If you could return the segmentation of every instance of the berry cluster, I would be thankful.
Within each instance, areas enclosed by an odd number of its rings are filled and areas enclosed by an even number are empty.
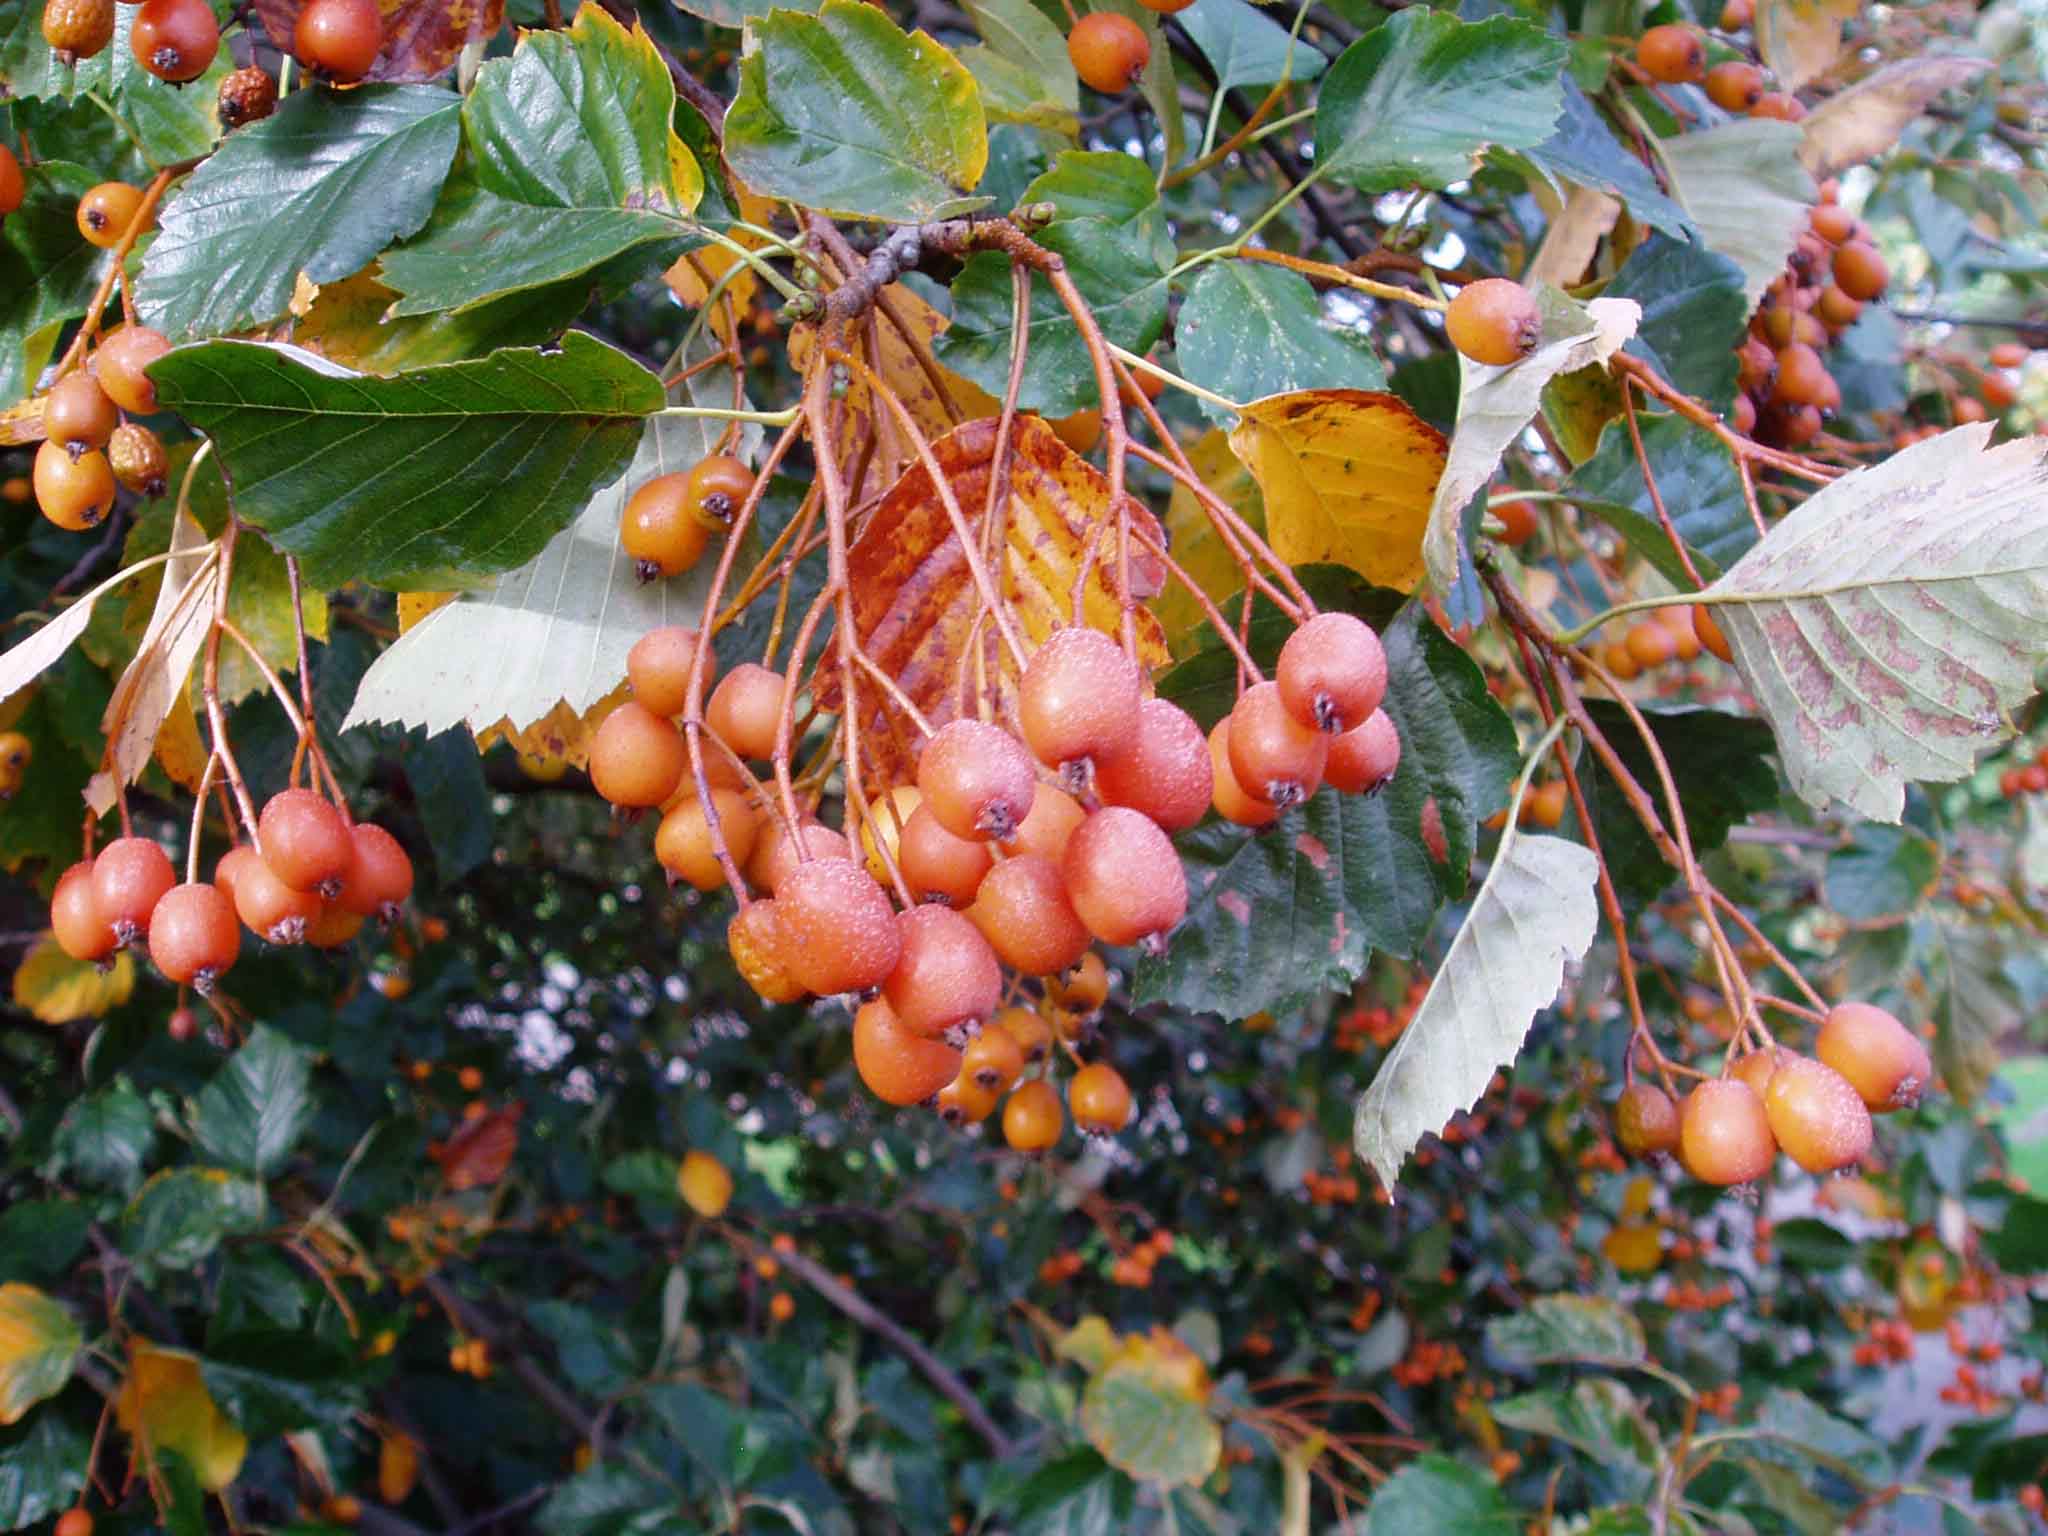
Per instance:
[[[1849,1166],[1867,1153],[1873,1137],[1872,1114],[1916,1105],[1932,1078],[1932,1064],[1924,1045],[1892,1015],[1872,1005],[1852,1002],[1830,1008],[1819,1027],[1812,1058],[1772,1046],[1738,1058],[1728,1076],[1702,1081],[1678,1104],[1658,1086],[1638,1080],[1625,1088],[1614,1109],[1615,1138],[1626,1152],[1637,1157],[1675,1153],[1687,1171],[1704,1182],[1725,1186],[1751,1183],[1765,1176],[1781,1149],[1809,1173],[1827,1174]]]
[[[696,566],[714,535],[724,534],[754,485],[754,476],[741,461],[728,455],[713,454],[689,469],[658,476],[639,486],[629,500],[621,518],[621,543],[642,582],[674,577]]]
[[[97,526],[112,508],[118,485],[142,496],[163,494],[168,461],[163,444],[151,428],[123,417],[153,415],[157,409],[156,387],[147,375],[148,366],[170,349],[164,334],[139,324],[127,324],[104,336],[95,352],[79,366],[61,375],[41,399],[43,440],[32,465],[33,495],[44,516],[59,528],[78,532]],[[124,183],[105,183],[90,190],[78,205],[78,225],[87,240],[106,249],[121,246],[142,221],[143,193]]]
[[[140,0],[130,31],[130,48],[137,65],[156,78],[181,86],[205,74],[220,50],[221,32],[208,0]],[[309,0],[300,11],[291,42],[298,60],[310,73],[338,83],[355,83],[369,73],[383,45],[382,15],[376,0]],[[106,49],[115,33],[115,0],[45,0],[41,32],[59,64],[68,69]],[[268,100],[258,111],[230,113],[228,81],[222,82],[222,125],[231,128],[267,115],[275,103],[275,84],[263,71],[251,69],[236,71],[228,80],[261,73],[268,86]],[[253,81],[241,79],[233,94],[238,104],[255,101]]]
[[[1852,1352],[1853,1364],[1869,1367],[1907,1362],[1916,1357],[1916,1346],[1913,1328],[1902,1318],[1876,1318],[1869,1321],[1866,1338],[1855,1346]]]
[[[2048,744],[2044,744],[2034,754],[2031,761],[2023,761],[2002,771],[1997,779],[2000,796],[2010,801],[2020,796],[2048,792]]]
[[[180,885],[170,858],[155,840],[127,835],[65,871],[52,893],[51,922],[58,945],[75,961],[105,962],[121,947],[145,946],[163,976],[207,996],[240,955],[240,925],[272,944],[335,948],[350,941],[371,915],[389,922],[412,891],[413,871],[409,857],[394,837],[373,823],[350,823],[338,808],[309,789],[292,788],[273,796],[258,818],[258,846],[238,844],[221,857],[211,883],[194,879]]]

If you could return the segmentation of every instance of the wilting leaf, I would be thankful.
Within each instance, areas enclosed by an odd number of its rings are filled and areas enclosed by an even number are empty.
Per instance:
[[[136,969],[130,951],[119,951],[111,967],[103,971],[96,963],[73,960],[58,946],[53,935],[44,934],[23,957],[12,981],[13,1002],[43,1023],[56,1024],[97,1017],[127,1001],[133,990]]]
[[[1558,838],[1518,835],[1510,831],[1415,1015],[1358,1102],[1353,1145],[1391,1191],[1404,1160],[1424,1136],[1438,1132],[1455,1114],[1476,1104],[1497,1071],[1514,1061],[1536,1013],[1554,999],[1567,963],[1583,957],[1599,925],[1594,893],[1598,862],[1588,849]]]
[[[501,30],[504,20],[504,0],[381,0],[383,43],[366,79],[377,81],[427,81],[452,68],[465,45],[490,39]],[[270,39],[291,39],[306,0],[256,0],[254,9]]]
[[[59,1392],[69,1379],[84,1337],[78,1323],[66,1308],[38,1288],[22,1283],[0,1284],[0,1426],[18,1423],[31,1406]]]
[[[1861,10],[1860,0],[1759,0],[1754,15],[1754,31],[1758,50],[1783,91],[1794,93],[1826,71],[1841,53],[1844,25]]]
[[[1989,448],[1989,423],[1957,428],[1829,484],[1799,506],[1707,590],[1743,600],[1716,607],[1717,619],[1778,742],[1780,756],[1795,792],[1818,809],[1838,800],[1873,820],[1898,821],[1908,780],[1948,782],[1969,774],[1980,752],[2011,734],[2009,711],[2032,693],[2036,665],[2048,649],[2048,522],[2039,511],[2048,483],[2048,442],[2030,438]]]
[[[244,1434],[223,1415],[203,1384],[198,1356],[138,1339],[131,1340],[129,1373],[113,1403],[118,1424],[137,1443],[138,1457],[161,1450],[173,1451],[190,1465],[202,1488],[215,1493],[235,1480],[249,1445]]]
[[[1968,84],[1991,65],[1988,60],[1951,55],[1929,55],[1892,62],[1822,102],[1800,124],[1804,136],[1799,158],[1815,177],[1825,177],[1889,151],[1904,130],[1940,95]]]

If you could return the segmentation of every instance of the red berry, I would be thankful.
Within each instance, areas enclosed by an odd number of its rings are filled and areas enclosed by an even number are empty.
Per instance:
[[[1062,859],[1072,835],[1086,818],[1087,812],[1074,797],[1063,790],[1042,781],[1035,785],[1030,811],[1006,847],[1011,853],[1037,853],[1057,863]]]
[[[752,886],[777,894],[784,879],[801,863],[797,840],[778,820],[771,835],[758,838],[754,854],[744,868]],[[803,851],[812,859],[851,860],[852,850],[846,839],[838,832],[815,821],[804,821],[799,829]]]
[[[51,903],[51,925],[57,942],[66,955],[77,961],[100,961],[113,954],[119,943],[111,921],[100,913],[94,894],[93,862],[81,861],[65,871],[55,886]]]
[[[240,932],[235,913],[227,898],[211,884],[200,882],[176,886],[161,897],[150,922],[149,945],[152,960],[167,979],[180,984],[192,984],[202,997],[211,992],[215,980],[232,966],[239,954]]]
[[[1080,17],[1068,36],[1067,49],[1077,76],[1090,87],[1106,94],[1118,94],[1130,88],[1138,79],[1150,58],[1150,44],[1142,29],[1131,19],[1115,12],[1097,11]]]
[[[369,73],[382,47],[382,17],[377,0],[309,0],[300,13],[293,36],[294,51],[301,64],[314,73],[341,83],[353,83]]]
[[[1704,1081],[1688,1094],[1681,1108],[1681,1158],[1686,1169],[1704,1182],[1725,1186],[1752,1182],[1768,1174],[1777,1151],[1762,1100],[1746,1083],[1731,1079]]]
[[[356,852],[348,825],[333,805],[310,789],[291,788],[274,795],[264,807],[258,819],[258,839],[261,856],[278,878],[295,891],[316,891],[330,899],[340,891]]]
[[[411,860],[400,843],[388,831],[370,822],[359,822],[349,829],[353,855],[337,901],[349,910],[365,917],[378,917],[387,922],[395,920],[399,908],[410,896],[415,878]]]
[[[967,915],[1005,963],[1027,975],[1050,975],[1073,965],[1086,950],[1092,937],[1071,903],[1060,868],[1040,854],[1021,854],[1001,860],[983,879]]]
[[[1281,814],[1278,807],[1248,795],[1236,779],[1229,757],[1230,717],[1226,716],[1212,728],[1208,740],[1211,761],[1214,805],[1219,815],[1236,824],[1255,828],[1271,824]]]
[[[917,1035],[934,1036],[967,1029],[989,1018],[1001,1002],[1002,976],[996,954],[974,924],[961,914],[942,906],[920,906],[900,914],[896,920],[901,939],[900,957],[883,985],[883,993],[902,1027]]]
[[[1159,826],[1137,811],[1111,805],[1092,814],[1071,840],[1062,870],[1073,909],[1094,936],[1115,947],[1144,941],[1156,947],[1187,912],[1188,896],[1184,872],[1178,853]]]
[[[1143,682],[1138,667],[1109,635],[1088,627],[1066,627],[1055,632],[1031,657],[1019,681],[1018,711],[1025,741],[1041,762],[1057,769],[1126,752],[1136,734]]]
[[[1249,795],[1284,809],[1307,800],[1320,785],[1327,763],[1329,736],[1299,722],[1283,702],[1277,682],[1266,682],[1253,686],[1240,697],[1230,716],[1228,748],[1234,781]]]
[[[228,855],[216,872],[216,884],[225,880],[238,916],[244,925],[273,945],[293,945],[304,941],[310,928],[319,923],[326,908],[317,892],[295,890],[278,877],[267,862],[249,850],[247,861],[229,870]]]
[[[917,781],[925,803],[946,830],[958,837],[1010,840],[1032,809],[1036,777],[1030,753],[1007,731],[994,724],[962,718],[945,725],[925,743],[918,762]]]
[[[177,884],[177,874],[164,850],[148,838],[129,836],[110,842],[94,860],[92,881],[93,905],[123,945],[134,944],[146,935],[153,910],[162,896]]]
[[[813,859],[792,869],[775,891],[777,906],[789,940],[788,961],[795,978],[809,991],[822,997],[880,987],[897,965],[903,940],[888,898],[866,870],[842,859]]]
[[[1326,612],[1315,616],[1292,633],[1281,650],[1274,679],[1288,712],[1303,726],[1335,734],[1357,727],[1378,707],[1386,687],[1386,659],[1378,637],[1368,625],[1348,613]]]
[[[1343,793],[1375,793],[1394,777],[1401,758],[1401,739],[1393,720],[1382,710],[1375,710],[1363,723],[1332,740],[1324,772],[1325,782]]]
[[[1187,713],[1169,701],[1148,698],[1140,707],[1137,734],[1129,750],[1096,762],[1096,790],[1104,801],[1142,812],[1170,832],[1195,826],[1207,812],[1213,791],[1213,775],[1207,743],[1201,729]]]
[[[212,63],[220,44],[220,31],[207,0],[144,0],[133,16],[130,38],[133,57],[147,72],[172,83],[183,83],[200,77]]]
[[[920,803],[903,826],[896,852],[898,866],[915,900],[922,902],[941,900],[958,909],[969,906],[994,860],[987,842],[960,838],[945,829],[927,806]]]
[[[934,1096],[959,1076],[963,1053],[939,1040],[922,1037],[901,1027],[886,1001],[877,999],[862,1005],[855,1015],[851,1047],[857,1072],[868,1089],[884,1102],[900,1107],[918,1104]]]
[[[1893,1015],[1868,1003],[1850,1002],[1834,1005],[1825,1017],[1815,1040],[1815,1053],[1819,1060],[1848,1080],[1870,1110],[1880,1112],[1916,1105],[1932,1080],[1932,1064],[1925,1046]]]
[[[162,333],[146,326],[128,323],[103,338],[92,359],[93,370],[103,390],[119,407],[136,415],[153,415],[157,409],[156,388],[146,369],[170,350],[170,343]]]

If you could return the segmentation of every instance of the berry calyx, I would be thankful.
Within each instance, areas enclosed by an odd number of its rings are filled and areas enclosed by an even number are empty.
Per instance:
[[[671,719],[681,714],[686,706],[688,678],[700,644],[698,631],[687,626],[673,625],[656,628],[642,635],[627,654],[627,676],[635,700],[655,715]],[[706,653],[704,687],[711,690],[717,669],[714,655]]]
[[[120,421],[115,405],[92,375],[81,370],[69,373],[52,386],[43,401],[43,427],[46,438],[64,447],[74,458],[85,451],[105,447]]]
[[[896,848],[897,865],[914,899],[920,902],[941,901],[957,909],[970,905],[994,861],[990,846],[984,841],[959,838],[944,828],[930,809],[920,802],[904,825]]]
[[[1074,1076],[1068,1085],[1068,1107],[1076,1127],[1084,1135],[1101,1137],[1114,1136],[1128,1124],[1132,1110],[1132,1095],[1123,1077],[1106,1063],[1096,1062],[1083,1066]]]
[[[1724,1186],[1753,1182],[1768,1173],[1777,1150],[1761,1097],[1745,1083],[1732,1079],[1703,1081],[1687,1095],[1681,1107],[1680,1157],[1687,1170],[1704,1182]]]
[[[140,189],[122,182],[106,182],[91,188],[79,201],[76,218],[80,234],[90,243],[105,250],[120,244],[140,210],[144,195]],[[108,9],[111,24],[111,0]]]
[[[972,1081],[987,1093],[999,1095],[1007,1091],[1018,1079],[1027,1065],[1022,1045],[999,1018],[988,1021],[964,1050],[961,1066],[961,1079]]]
[[[790,943],[786,955],[793,975],[809,991],[820,996],[863,991],[882,986],[896,966],[902,950],[902,934],[887,896],[867,872],[846,859],[816,859],[800,864],[783,879],[774,895]]]
[[[1027,975],[1047,975],[1070,968],[1088,948],[1092,935],[1072,905],[1059,867],[1040,854],[1021,854],[1002,860],[986,875],[965,915],[981,932],[1004,963]]]
[[[329,900],[339,894],[354,857],[354,844],[348,825],[334,806],[311,789],[291,788],[274,795],[264,806],[258,818],[258,841],[263,860],[286,886],[299,892],[316,891]]]
[[[83,860],[67,869],[57,882],[51,900],[50,923],[58,945],[69,958],[83,962],[98,962],[112,955],[120,944],[111,920],[101,913],[94,894],[93,862]]]
[[[361,80],[372,69],[382,45],[382,19],[377,0],[309,0],[300,13],[293,34],[293,52],[305,68],[332,81],[346,84]]]
[[[691,511],[688,473],[676,472],[651,479],[635,490],[622,513],[620,531],[622,548],[633,563],[638,579],[644,583],[675,576],[695,566],[708,546],[710,531]]]
[[[1275,682],[1288,712],[1303,726],[1335,735],[1358,726],[1378,707],[1386,687],[1386,661],[1380,641],[1371,628],[1349,613],[1327,612],[1316,615],[1293,632],[1283,646],[1275,671]]]
[[[789,940],[774,900],[758,900],[750,903],[739,911],[729,925],[727,935],[728,952],[741,976],[764,1001],[780,1004],[798,1001],[806,992],[790,968],[787,957]]]
[[[1112,637],[1092,628],[1072,626],[1057,630],[1030,658],[1018,684],[1018,713],[1025,741],[1040,763],[1076,775],[1084,765],[1128,750],[1136,734],[1143,682],[1138,668]]]
[[[1638,1082],[1627,1086],[1617,1101],[1613,1114],[1615,1137],[1623,1151],[1638,1158],[1675,1152],[1680,1145],[1681,1125],[1679,1108],[1662,1089],[1650,1083]]]
[[[1534,296],[1520,284],[1506,278],[1489,278],[1465,285],[1452,300],[1445,314],[1446,334],[1456,350],[1474,362],[1494,366],[1512,365],[1536,349],[1541,340],[1541,317]]]
[[[927,1101],[958,1078],[963,1054],[940,1040],[923,1037],[901,1027],[887,1002],[877,999],[863,1004],[855,1014],[852,1035],[852,1051],[856,1072],[870,1092],[890,1105],[906,1107]]]
[[[688,770],[688,750],[682,734],[668,720],[635,701],[627,701],[607,715],[592,738],[588,766],[593,785],[605,800],[618,808],[637,809],[661,805],[674,794]]]
[[[1772,1134],[1781,1148],[1807,1173],[1827,1174],[1856,1162],[1869,1150],[1874,1135],[1870,1114],[1856,1088],[1838,1072],[1817,1060],[1785,1051],[1764,1093],[1764,1103]]]
[[[350,826],[351,859],[336,900],[346,909],[364,917],[376,917],[388,924],[396,919],[400,908],[410,895],[414,885],[414,870],[408,854],[395,837],[379,825],[361,821]]]
[[[220,45],[220,31],[207,0],[144,0],[133,18],[130,36],[131,51],[137,63],[148,73],[178,85],[200,77],[212,63]]]
[[[1845,1002],[1830,1008],[1815,1038],[1815,1055],[1852,1085],[1870,1111],[1882,1112],[1916,1106],[1932,1080],[1932,1063],[1924,1044],[1891,1013],[1864,1002]]]
[[[102,389],[124,410],[137,415],[153,415],[157,409],[157,389],[145,370],[171,349],[167,337],[150,327],[128,324],[105,336],[94,354],[92,366]]]
[[[1041,1078],[1020,1084],[1004,1104],[1002,1125],[1005,1141],[1012,1150],[1028,1154],[1043,1152],[1057,1143],[1064,1124],[1064,1112],[1057,1092],[1049,1082]]]
[[[1332,740],[1324,770],[1324,781],[1342,793],[1375,794],[1394,778],[1401,758],[1401,739],[1393,720],[1382,710],[1375,710],[1363,723]]]
[[[726,848],[736,867],[743,867],[753,851],[760,823],[742,795],[730,788],[714,787],[708,809],[695,795],[684,798],[667,811],[657,829],[654,845],[656,859],[673,879],[680,880],[701,891],[712,891],[726,883],[723,869],[717,858],[712,839],[711,818],[714,813]]]
[[[152,961],[167,979],[180,984],[190,984],[202,997],[210,994],[218,978],[234,964],[240,949],[240,930],[235,912],[226,896],[209,883],[197,882],[174,887],[159,899],[149,924],[149,948]]]
[[[177,884],[177,875],[164,849],[148,838],[129,836],[110,842],[95,858],[92,869],[93,904],[100,917],[110,924],[118,942],[124,946],[136,944],[148,931],[151,915],[162,896]]]
[[[75,457],[57,442],[47,440],[37,449],[32,476],[35,499],[44,516],[58,527],[75,532],[98,526],[111,508],[115,494],[115,478],[105,455],[95,450]]]
[[[1135,85],[1150,59],[1150,44],[1143,30],[1131,19],[1115,12],[1097,11],[1080,17],[1069,34],[1066,47],[1075,72],[1082,82],[1104,94],[1119,94]]]
[[[691,512],[709,531],[718,532],[728,528],[754,485],[754,475],[740,460],[728,455],[713,454],[698,462],[688,474],[688,504]]]
[[[987,722],[964,718],[947,723],[926,742],[918,761],[917,780],[926,805],[944,828],[958,837],[1009,840],[1023,823],[1033,804],[1036,776],[1030,754],[1007,730]]]
[[[1069,901],[1083,923],[1099,940],[1117,947],[1142,942],[1154,950],[1162,947],[1167,934],[1186,914],[1188,898],[1184,871],[1173,845],[1158,825],[1137,811],[1109,805],[1091,815],[1071,841],[1062,868]]]
[[[319,922],[326,907],[317,892],[297,890],[286,884],[253,849],[237,849],[224,856],[216,871],[216,882],[229,896],[243,925],[273,945],[288,946],[305,942],[309,929]]]
[[[1002,977],[996,954],[976,926],[959,913],[942,906],[918,906],[898,915],[896,922],[901,939],[900,954],[882,989],[901,1027],[921,1036],[958,1036],[959,1044],[996,1010],[1001,1001]]]
[[[1109,978],[1106,964],[1098,953],[1090,949],[1072,968],[1046,979],[1045,993],[1048,1003],[1062,1011],[1090,1015],[1100,1009],[1108,997]]]
[[[1705,76],[1705,51],[1700,38],[1691,28],[1682,24],[1666,24],[1648,28],[1638,40],[1635,53],[1636,62],[1652,79],[1665,84],[1697,83]]]
[[[1194,827],[1207,812],[1213,792],[1213,774],[1207,742],[1198,724],[1184,710],[1165,700],[1153,698],[1140,705],[1137,734],[1129,750],[1096,761],[1096,791],[1105,802],[1142,812],[1169,832]]]
[[[767,760],[772,756],[784,698],[785,678],[759,663],[748,662],[740,665],[720,680],[706,707],[706,724],[741,757],[753,760]]]
[[[1240,696],[1229,718],[1228,749],[1233,780],[1249,795],[1283,810],[1307,800],[1321,784],[1330,747],[1327,734],[1301,723],[1287,707],[1276,682],[1257,683]]]

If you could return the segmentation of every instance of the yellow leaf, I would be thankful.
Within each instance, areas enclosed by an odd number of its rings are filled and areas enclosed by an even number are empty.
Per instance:
[[[1754,25],[1757,47],[1784,92],[1795,92],[1827,70],[1841,54],[1844,24],[1862,9],[1862,0],[1760,0],[1755,12]]]
[[[588,763],[590,741],[605,717],[630,697],[630,685],[623,684],[589,709],[579,713],[563,701],[556,704],[548,713],[522,729],[514,730],[504,718],[477,734],[478,751],[487,751],[501,741],[512,746],[531,775],[537,766],[585,768]]]
[[[1347,566],[1378,585],[1409,592],[1423,577],[1422,541],[1434,493],[1447,459],[1445,438],[1391,393],[1321,388],[1272,396],[1247,406],[1229,442],[1263,491],[1270,542],[1279,556],[1290,563],[1333,562]]]
[[[1965,85],[1991,66],[1988,60],[1949,55],[1932,55],[1895,61],[1829,98],[1802,121],[1801,161],[1812,175],[1825,177],[1886,152],[1937,96]]]
[[[1244,587],[1243,573],[1193,492],[1176,480],[1164,520],[1173,558],[1212,601],[1219,603]],[[1258,484],[1232,451],[1224,432],[1211,428],[1186,449],[1187,458],[1205,484],[1260,533],[1267,531]],[[1172,581],[1151,605],[1177,658],[1192,650],[1205,618],[1192,593]]]
[[[402,592],[398,594],[397,609],[400,634],[404,634],[432,613],[452,601],[458,594],[451,592],[422,592]]]
[[[391,1431],[380,1442],[378,1475],[379,1495],[384,1503],[394,1506],[402,1504],[410,1495],[417,1479],[419,1452],[417,1443],[401,1432]]]
[[[739,254],[714,243],[684,254],[664,274],[664,281],[683,305],[694,310],[703,303],[712,285],[742,263]],[[743,268],[727,282],[724,292],[731,297],[734,314],[744,316],[750,308],[759,284],[751,268]],[[748,222],[765,227],[773,222],[776,205],[748,189],[739,190],[739,213]],[[728,343],[733,340],[722,302],[709,323],[716,334]],[[760,239],[735,229],[727,234],[730,239],[749,248],[759,248]]]
[[[158,764],[172,781],[188,791],[196,794],[202,781],[209,753],[199,731],[189,688],[178,696],[158,733],[154,751]]]
[[[1615,1227],[1602,1239],[1602,1254],[1622,1273],[1648,1273],[1659,1267],[1662,1257],[1662,1234],[1657,1226],[1645,1223],[1623,1223]]]
[[[45,933],[24,957],[13,978],[12,1001],[42,1022],[56,1025],[99,1016],[127,1001],[133,990],[135,969],[131,953],[122,949],[104,972],[95,963],[72,960],[57,944],[52,935]]]
[[[303,318],[311,311],[322,291],[321,285],[312,282],[305,272],[301,270],[294,280],[294,290],[288,306],[289,313],[294,317]]]
[[[197,1356],[181,1351],[161,1348],[139,1338],[131,1342],[130,1371],[115,1400],[116,1420],[137,1443],[137,1459],[145,1464],[157,1451],[173,1451],[191,1466],[202,1489],[216,1493],[234,1480],[246,1455],[247,1438],[219,1409],[204,1386]]]
[[[1103,1316],[1090,1313],[1058,1339],[1054,1347],[1056,1356],[1078,1364],[1091,1375],[1101,1370],[1118,1351],[1121,1341]]]
[[[68,1380],[83,1337],[77,1323],[62,1305],[35,1287],[19,1283],[0,1284],[0,1427],[18,1422],[31,1406],[59,1392]]]

